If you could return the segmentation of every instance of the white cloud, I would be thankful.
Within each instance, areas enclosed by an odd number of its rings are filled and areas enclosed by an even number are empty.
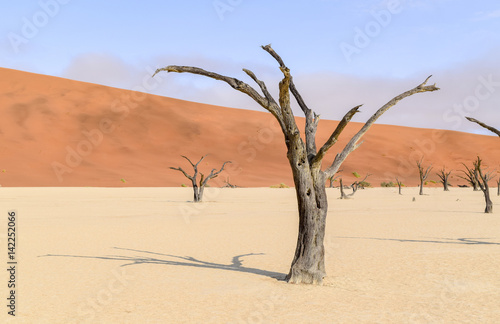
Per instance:
[[[128,86],[131,79],[135,72],[133,67],[115,56],[101,53],[88,53],[76,57],[66,69],[62,73],[62,77],[85,82],[97,83],[109,86],[124,88]]]
[[[416,127],[446,129],[471,132],[478,132],[478,126],[463,119],[465,114],[488,122],[492,125],[500,127],[500,68],[496,59],[499,53],[492,53],[480,60],[457,66],[452,70],[432,71],[435,75],[430,81],[442,89],[438,92],[417,94],[402,101],[386,113],[378,122],[388,124]],[[308,105],[325,119],[339,120],[353,106],[363,104],[362,113],[356,115],[354,121],[365,121],[380,107],[395,96],[421,83],[428,76],[422,74],[411,78],[401,79],[370,79],[326,72],[322,73],[294,74],[294,81]],[[240,70],[244,67],[251,69],[261,80],[265,81],[271,93],[277,98],[278,84],[283,75],[271,62],[269,66],[251,65],[242,66],[238,63],[210,59],[202,56],[184,57],[165,56],[155,58],[141,66],[132,66],[115,57],[105,55],[89,54],[75,59],[65,72],[63,77],[128,89],[140,84],[152,69],[172,64],[196,66],[243,80],[258,89],[252,80]],[[245,95],[231,88],[223,82],[187,74],[163,74],[161,85],[152,92],[158,95],[223,106],[264,111],[261,107]],[[296,114],[301,116],[301,112],[295,107]]]
[[[482,21],[494,19],[499,19],[500,17],[500,9],[498,10],[497,10],[486,12],[477,12],[475,15],[472,20],[475,21]]]

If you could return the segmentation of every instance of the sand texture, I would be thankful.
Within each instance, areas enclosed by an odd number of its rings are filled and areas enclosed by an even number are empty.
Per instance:
[[[328,189],[330,207],[325,240],[327,277],[325,286],[291,285],[281,280],[288,271],[295,247],[298,224],[294,189],[211,189],[206,194],[206,202],[194,205],[189,188],[0,188],[0,212],[16,209],[18,213],[18,316],[14,322],[5,318],[5,306],[0,314],[3,323],[350,323],[500,323],[500,200],[494,191],[494,214],[485,214],[482,193],[463,188],[453,188],[449,193],[437,188],[426,188],[426,195],[419,197],[417,188],[404,188],[401,197],[393,187],[359,190],[352,200],[338,200],[338,189]],[[6,220],[0,223],[1,243],[5,246]],[[1,271],[2,288],[7,280],[6,271]],[[1,263],[5,264],[6,253],[2,252]]]
[[[67,186],[120,187],[177,187],[189,182],[181,173],[167,169],[171,166],[188,168],[189,164],[179,156],[185,155],[195,160],[205,154],[211,154],[200,166],[201,171],[207,173],[229,160],[233,162],[219,178],[216,186],[221,186],[227,178],[233,184],[245,187],[267,187],[284,182],[289,186],[293,184],[282,133],[270,113],[213,106],[123,90],[93,84],[0,68],[0,185],[6,187]],[[428,180],[438,180],[434,172],[443,167],[457,171],[463,162],[470,164],[479,154],[490,169],[500,169],[500,149],[498,137],[455,132],[382,125],[374,125],[363,138],[364,144],[349,156],[342,167],[344,180],[353,181],[352,171],[361,175],[372,174],[368,180],[377,187],[382,182],[394,181],[396,176],[409,186],[417,186],[417,169],[414,162],[424,156],[424,165],[433,164],[435,169]],[[353,122],[348,125],[338,142],[323,160],[328,165],[362,124]],[[337,125],[337,121],[321,120],[318,126],[317,145],[322,145]],[[358,115],[366,121],[377,108],[366,104]],[[412,110],[399,110],[396,106],[386,114],[409,114]],[[153,86],[157,77],[167,83],[168,75],[160,75],[153,79],[147,79]],[[453,172],[451,182],[455,184],[463,183]],[[297,118],[300,129],[303,130],[304,118]],[[352,107],[334,107],[346,112]],[[438,113],[433,118],[445,118]]]

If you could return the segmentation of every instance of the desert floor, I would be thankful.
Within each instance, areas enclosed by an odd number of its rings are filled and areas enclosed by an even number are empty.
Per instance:
[[[454,188],[449,193],[437,188],[426,188],[426,195],[418,196],[418,188],[404,188],[401,197],[395,188],[360,189],[351,200],[338,200],[338,189],[328,189],[330,208],[325,239],[327,276],[325,286],[291,285],[281,280],[288,272],[295,246],[298,223],[294,190],[262,188],[236,189],[210,189],[206,194],[206,202],[193,204],[191,188],[0,188],[0,211],[4,214],[0,226],[2,266],[6,266],[7,211],[16,210],[18,214],[17,229],[18,283],[16,319],[7,316],[7,307],[2,307],[0,321],[16,323],[500,323],[500,199],[493,190],[494,214],[484,214],[483,194],[468,188]],[[0,289],[3,301],[7,296],[7,271],[2,271]]]

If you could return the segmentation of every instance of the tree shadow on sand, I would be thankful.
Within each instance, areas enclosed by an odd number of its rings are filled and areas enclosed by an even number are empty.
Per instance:
[[[430,240],[418,239],[401,239],[383,238],[361,237],[335,237],[342,239],[362,239],[371,240],[394,241],[402,242],[419,243],[423,243],[446,244],[451,244],[474,245],[500,245],[500,243],[495,242],[483,241],[485,240],[489,240],[492,238],[455,238],[457,239],[450,238],[433,238]]]
[[[281,281],[285,279],[286,274],[243,266],[242,258],[246,256],[260,255],[264,255],[264,253],[252,253],[237,255],[232,258],[231,264],[223,264],[204,261],[188,256],[179,256],[154,252],[133,249],[114,247],[113,249],[144,254],[147,256],[136,255],[132,256],[120,255],[96,256],[66,255],[47,254],[39,257],[63,257],[74,258],[95,259],[117,261],[126,261],[127,263],[121,265],[121,267],[144,264],[154,264],[176,266],[180,266],[200,268],[225,270],[230,271],[249,273],[270,277]]]

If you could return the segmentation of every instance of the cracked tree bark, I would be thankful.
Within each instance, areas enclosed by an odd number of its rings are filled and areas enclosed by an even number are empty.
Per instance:
[[[261,47],[278,62],[283,78],[279,84],[279,101],[275,100],[269,92],[264,82],[258,79],[252,71],[246,69],[242,70],[259,86],[261,93],[256,90],[246,83],[234,78],[207,71],[196,67],[184,66],[169,66],[156,70],[155,75],[161,71],[196,74],[225,82],[235,90],[245,93],[273,115],[281,127],[287,149],[287,156],[292,171],[296,193],[299,217],[299,225],[296,249],[286,280],[291,283],[321,284],[326,274],[324,260],[325,250],[323,245],[328,207],[325,183],[327,179],[333,176],[350,153],[360,145],[359,141],[372,125],[383,113],[403,99],[414,94],[439,90],[435,85],[427,85],[428,78],[421,84],[393,98],[372,115],[360,130],[351,139],[341,152],[337,154],[333,162],[326,170],[322,170],[322,161],[326,153],[337,141],[339,136],[351,119],[359,110],[359,105],[348,111],[339,123],[327,141],[317,151],[315,139],[316,132],[320,117],[308,107],[296,88],[289,69],[278,54],[268,45]],[[290,93],[292,94],[305,116],[306,121],[305,130],[305,143],[301,136],[291,108]]]
[[[228,161],[224,162],[220,170],[218,172],[214,168],[206,178],[203,173],[198,172],[198,165],[207,155],[201,157],[201,159],[195,164],[192,163],[190,159],[185,156],[181,156],[185,159],[190,163],[194,170],[193,176],[191,176],[180,167],[176,168],[172,167],[169,168],[171,169],[182,172],[186,178],[192,181],[192,186],[194,193],[194,202],[198,202],[202,201],[205,186],[207,185],[208,181],[216,177],[223,171],[226,164],[232,162]],[[198,173],[200,174],[200,179],[199,184],[197,180]]]

